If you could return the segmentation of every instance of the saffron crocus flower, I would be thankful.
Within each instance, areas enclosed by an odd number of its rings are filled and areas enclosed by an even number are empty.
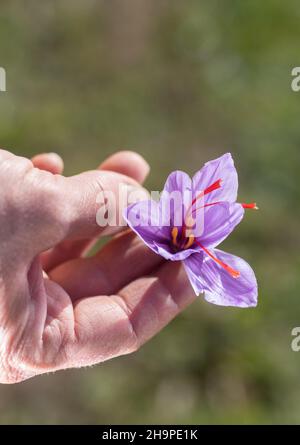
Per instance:
[[[247,204],[237,203],[238,179],[231,154],[227,153],[219,158],[206,163],[202,169],[198,171],[192,179],[185,173],[181,171],[175,171],[169,175],[160,198],[159,202],[153,200],[141,201],[131,205],[125,209],[124,217],[128,224],[144,242],[149,248],[166,259],[174,261],[182,261],[192,286],[197,295],[204,292],[204,297],[208,302],[225,306],[252,307],[257,305],[257,283],[253,270],[243,259],[215,248],[233,231],[244,215],[245,208],[256,209],[255,203]],[[169,194],[175,192],[184,198],[170,205]],[[197,226],[198,219],[202,219],[201,230]]]

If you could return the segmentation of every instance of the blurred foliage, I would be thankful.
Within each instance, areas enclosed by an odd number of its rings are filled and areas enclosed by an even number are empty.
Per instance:
[[[300,423],[300,355],[290,350],[291,329],[300,324],[299,191],[300,140],[299,123],[300,95],[291,91],[291,68],[299,65],[299,2],[295,0],[227,0],[184,1],[176,0],[71,0],[34,2],[10,0],[1,2],[0,21],[0,65],[7,69],[7,92],[0,95],[0,145],[27,157],[43,151],[58,151],[65,160],[67,174],[95,167],[105,156],[121,148],[138,150],[150,163],[153,169],[146,186],[155,190],[160,189],[168,173],[174,169],[183,169],[192,174],[206,161],[228,151],[233,152],[240,177],[240,198],[244,201],[257,200],[260,212],[249,212],[241,225],[224,245],[224,249],[246,258],[255,269],[259,283],[259,307],[251,310],[229,309],[211,306],[201,298],[158,336],[134,355],[120,358],[88,369],[67,371],[40,377],[15,386],[0,386],[0,423],[218,423]]]

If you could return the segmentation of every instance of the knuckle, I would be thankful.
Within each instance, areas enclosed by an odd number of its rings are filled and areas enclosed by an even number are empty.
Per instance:
[[[33,166],[32,162],[27,158],[21,156],[17,156],[9,152],[4,150],[0,150],[0,166],[1,170],[5,172],[7,170],[14,170],[15,174],[19,173],[21,174],[28,169],[32,168]]]
[[[1,200],[0,202],[2,210],[7,208],[14,209],[18,204],[20,194],[19,191],[23,188],[20,187],[23,177],[26,173],[32,166],[32,163],[28,159],[15,156],[14,155],[8,156],[3,159],[3,154],[0,158],[0,180],[2,187]]]
[[[4,184],[3,192],[0,198],[0,215],[2,214],[7,222],[6,226],[8,231],[12,230],[20,235],[24,234],[23,240],[26,242],[31,239],[33,232],[37,241],[40,233],[44,237],[45,231],[47,231],[48,238],[58,240],[63,236],[62,230],[64,209],[59,188],[60,185],[57,177],[48,172],[33,168],[31,161],[24,158],[17,158],[17,161],[12,163],[11,159],[6,160],[0,164],[0,182]]]
[[[3,186],[2,198],[0,203],[5,210],[15,210],[16,208],[23,212],[29,209],[35,213],[40,209],[47,213],[55,216],[54,208],[59,202],[59,194],[57,177],[48,172],[34,168],[32,163],[29,159],[12,155],[10,156],[4,156],[0,149],[0,181]]]
[[[35,178],[30,178],[28,187],[29,203],[30,208],[28,211],[30,222],[33,222],[33,226],[36,234],[41,236],[43,241],[45,238],[45,233],[47,233],[47,237],[51,244],[59,242],[64,236],[66,232],[66,223],[64,203],[61,194],[59,181],[51,173],[38,171]]]
[[[31,194],[30,201],[30,206],[34,211],[38,213],[39,217],[45,220],[45,222],[49,221],[52,224],[60,221],[60,211],[63,207],[60,194],[58,182],[52,174],[44,171],[37,171],[35,170],[32,175],[28,178],[28,182],[27,186],[28,194]]]

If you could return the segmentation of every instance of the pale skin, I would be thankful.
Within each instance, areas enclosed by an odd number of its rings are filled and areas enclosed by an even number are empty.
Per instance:
[[[86,253],[96,239],[108,233],[107,229],[100,228],[96,222],[97,203],[96,198],[100,190],[111,190],[117,193],[118,185],[125,183],[139,188],[150,170],[145,160],[133,152],[119,152],[105,160],[98,169],[71,177],[63,177],[63,162],[57,154],[41,154],[30,160],[0,149],[0,383],[17,383],[37,375],[62,369],[92,365],[125,354],[132,353],[157,333],[195,299],[194,295],[180,262],[164,262],[160,256],[152,252],[131,232],[123,228],[110,229],[111,240],[92,257],[86,257]]]

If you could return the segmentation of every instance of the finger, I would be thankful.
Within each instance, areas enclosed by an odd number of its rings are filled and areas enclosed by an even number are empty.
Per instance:
[[[49,272],[49,277],[64,288],[73,300],[87,296],[104,295],[108,295],[113,294],[130,282],[140,276],[151,273],[164,259],[153,252],[132,232],[127,232],[119,235],[103,247],[95,256],[87,258],[80,258],[74,259],[62,264]]]
[[[116,153],[109,157],[99,165],[98,170],[108,170],[128,176],[140,183],[144,181],[149,172],[150,167],[146,161],[137,153],[130,151],[123,151]],[[66,241],[51,249],[41,255],[41,260],[44,270],[48,271],[62,263],[74,258],[77,258],[83,255],[95,244],[96,240],[92,238],[73,241]]]
[[[79,258],[90,250],[94,244],[98,240],[95,238],[86,238],[78,240],[68,240],[60,242],[59,244],[50,249],[46,251],[41,253],[40,258],[43,270],[47,272],[57,267],[61,264],[76,258]]]
[[[144,158],[137,153],[132,151],[120,151],[108,157],[105,161],[100,164],[99,169],[102,170],[108,170],[116,172],[130,177],[134,179],[139,183],[143,183],[147,176],[150,170],[149,164],[145,160]]]
[[[138,341],[139,346],[151,338],[173,319],[179,313],[194,301],[196,297],[187,276],[183,266],[180,262],[167,262],[160,267],[157,273],[147,278],[141,278],[130,284],[118,292],[117,300],[120,299],[125,305],[129,314],[129,318]]]
[[[32,218],[30,229],[36,234],[35,238],[36,242],[32,246],[34,255],[38,254],[65,240],[75,240],[113,234],[126,226],[123,216],[124,208],[128,206],[128,200],[132,202],[148,198],[148,192],[132,179],[123,175],[106,171],[92,171],[68,178],[58,175],[53,175],[44,171],[33,169],[26,174],[26,188],[23,193],[30,196],[31,200],[25,204],[30,206]],[[36,193],[32,194],[33,186]]]
[[[118,232],[121,228],[126,226],[123,216],[124,209],[132,202],[149,199],[149,193],[134,180],[127,176],[109,171],[90,171],[68,178],[64,178],[64,182],[61,189],[62,197],[67,204],[66,221],[69,226],[69,236],[81,238],[94,236],[100,233],[110,235]]]
[[[62,159],[58,154],[54,153],[42,153],[44,154],[39,154],[33,157],[31,160],[34,166],[34,167],[50,172],[54,174],[62,174],[64,168],[64,164]]]
[[[77,301],[74,306],[74,312],[77,342],[76,349],[85,364],[92,364],[120,355],[132,352],[156,334],[187,306],[194,301],[195,297],[182,265],[176,262],[170,262],[164,264],[155,275],[139,279],[122,289],[118,295],[109,297],[90,297]],[[71,355],[77,352],[72,351]]]

